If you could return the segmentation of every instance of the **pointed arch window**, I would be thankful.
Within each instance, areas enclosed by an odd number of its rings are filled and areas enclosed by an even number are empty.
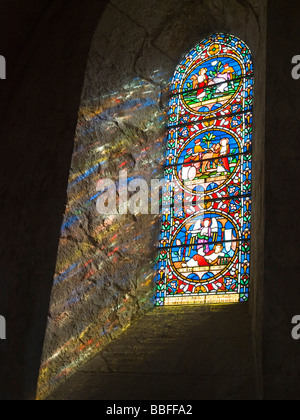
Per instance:
[[[253,91],[253,64],[250,50],[241,40],[234,36],[226,34],[214,34],[200,43],[186,55],[176,70],[172,81],[168,111],[168,128],[165,170],[165,187],[163,198],[162,226],[158,251],[156,304],[160,306],[167,305],[246,302],[249,296],[250,262],[251,198],[251,175]]]

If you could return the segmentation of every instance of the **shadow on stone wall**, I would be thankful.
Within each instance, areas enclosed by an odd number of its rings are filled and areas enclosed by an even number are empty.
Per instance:
[[[125,216],[101,217],[96,210],[97,191],[96,186],[99,179],[109,178],[117,182],[120,169],[127,170],[129,178],[141,177],[148,181],[152,178],[160,178],[164,152],[165,121],[164,112],[167,100],[167,88],[176,66],[184,55],[203,38],[213,32],[231,32],[245,41],[253,52],[255,60],[255,73],[263,72],[263,37],[260,33],[264,33],[264,2],[234,0],[202,2],[195,1],[151,0],[142,6],[139,0],[111,1],[102,17],[92,43],[79,113],[68,187],[68,202],[62,227],[48,322],[39,387],[39,398],[44,397],[127,327],[135,318],[140,316],[153,305],[154,289],[153,263],[159,226],[159,218],[152,216]],[[256,119],[257,128],[254,138],[257,143],[264,141],[261,135],[263,128],[263,107],[259,107]],[[257,77],[257,104],[262,97],[263,74]],[[256,298],[256,273],[254,269],[253,302]],[[255,166],[261,170],[262,164],[257,160]],[[262,142],[257,148],[262,154],[263,146]],[[259,236],[255,244],[259,248],[260,242]],[[261,189],[255,199],[260,200]],[[253,226],[262,226],[260,220]],[[262,179],[260,171],[257,180]],[[259,255],[256,248],[254,256]]]

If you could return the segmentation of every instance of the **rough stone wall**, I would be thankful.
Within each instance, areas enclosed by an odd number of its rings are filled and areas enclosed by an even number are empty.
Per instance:
[[[120,169],[128,171],[128,178],[141,177],[148,181],[152,178],[160,178],[164,152],[165,121],[164,112],[167,101],[167,88],[176,66],[184,55],[203,38],[214,32],[230,32],[239,37],[248,44],[254,55],[255,73],[259,75],[256,82],[256,102],[263,101],[265,2],[253,0],[213,0],[207,1],[185,0],[112,0],[101,19],[92,44],[80,108],[68,189],[68,201],[62,229],[40,376],[39,398],[43,398],[65,379],[153,305],[154,290],[153,265],[159,226],[159,216],[121,215],[106,217],[100,216],[96,210],[97,191],[96,186],[99,179],[109,178],[117,182]],[[263,154],[263,105],[255,116],[257,152],[254,167],[261,168],[260,159]],[[257,286],[261,278],[255,270],[253,276],[253,301],[258,293]],[[254,245],[254,264],[261,243],[258,238]],[[253,231],[263,228],[259,214]],[[260,202],[260,189],[253,200]],[[254,314],[260,310],[254,307]],[[258,176],[254,182],[259,184]]]
[[[299,186],[300,180],[299,166],[300,158],[299,148],[300,128],[299,111],[300,81],[292,79],[292,57],[299,54],[299,28],[300,2],[292,1],[288,8],[281,0],[272,0],[268,6],[268,30],[267,73],[266,128],[266,219],[264,296],[263,329],[263,363],[264,399],[279,400],[299,400],[300,382],[300,343],[292,339],[291,332],[293,327],[291,323],[293,317],[300,314],[299,249],[300,228],[299,217],[300,190]]]
[[[266,46],[267,24],[267,2],[261,2],[261,8],[259,13],[257,9],[258,32],[253,32],[253,37],[256,37],[256,48],[254,52],[255,67],[254,110],[253,156],[252,165],[253,184],[252,185],[252,207],[253,211],[252,216],[251,245],[251,274],[250,307],[252,318],[252,331],[253,345],[257,384],[257,391],[260,399],[262,396],[262,334],[263,312],[263,302],[264,296],[263,292],[264,276],[265,230],[265,96],[266,74]]]
[[[7,80],[1,80],[0,129],[1,146],[0,161],[1,178],[0,185],[1,202],[0,213],[2,222],[0,248],[0,314],[7,318],[7,341],[0,341],[0,399],[34,399],[39,371],[57,251],[59,235],[61,225],[78,111],[88,53],[93,35],[107,0],[29,0],[25,2],[17,0],[2,0],[1,5],[0,27],[1,53],[7,58]]]

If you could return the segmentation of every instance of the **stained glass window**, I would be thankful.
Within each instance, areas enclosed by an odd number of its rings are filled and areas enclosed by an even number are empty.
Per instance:
[[[234,36],[226,34],[214,34],[200,43],[187,55],[176,69],[171,85],[168,113],[168,128],[165,173],[165,185],[162,197],[162,226],[158,251],[157,274],[157,288],[156,305],[203,304],[245,302],[249,297],[250,257],[251,189],[252,120],[253,104],[253,64],[250,50],[241,40]]]

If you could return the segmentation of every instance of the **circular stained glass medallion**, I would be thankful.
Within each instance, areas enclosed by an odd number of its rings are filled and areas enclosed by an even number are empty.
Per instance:
[[[210,115],[222,110],[230,104],[236,97],[241,90],[243,85],[243,77],[246,73],[243,69],[243,65],[233,51],[231,54],[218,54],[222,50],[222,46],[218,44],[214,44],[206,53],[207,58],[187,68],[186,73],[183,77],[182,83],[180,87],[181,97],[182,102],[187,111],[204,116]],[[216,55],[211,57],[209,53],[215,51]]]

